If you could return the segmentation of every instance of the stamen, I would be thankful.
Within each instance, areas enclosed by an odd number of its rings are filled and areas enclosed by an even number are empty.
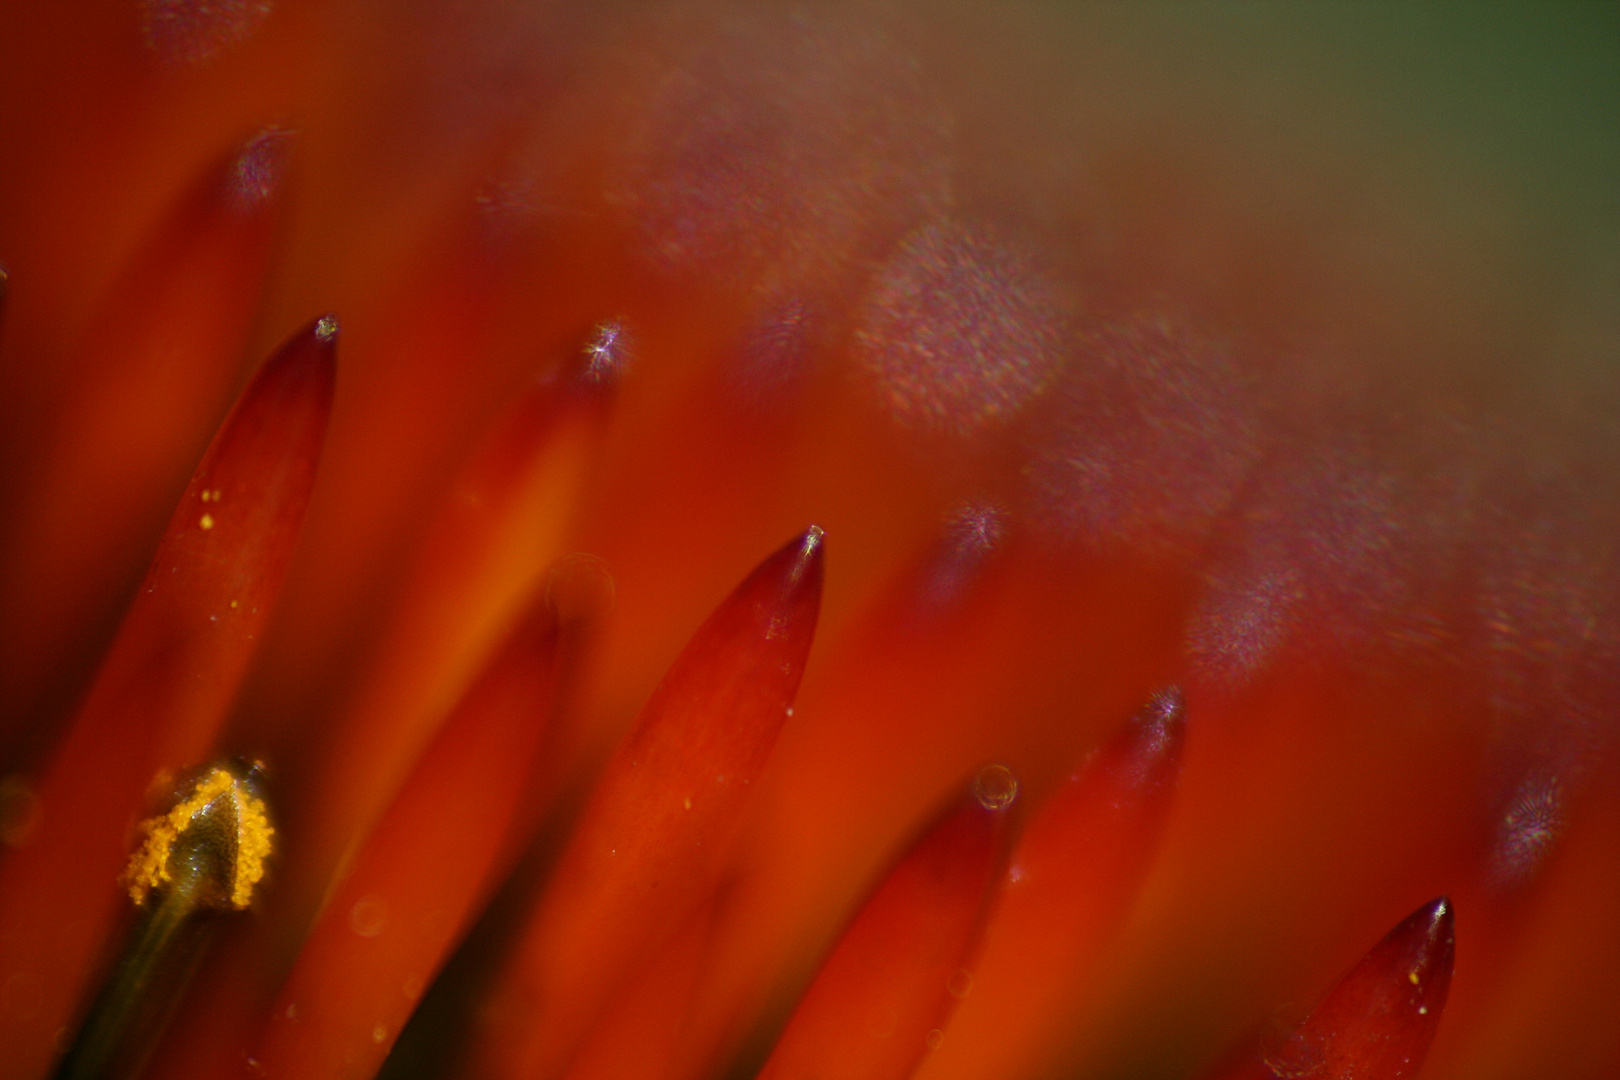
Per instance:
[[[56,1074],[57,1080],[79,1080],[138,1070],[160,1036],[175,1003],[183,993],[210,939],[213,917],[249,907],[272,848],[273,831],[258,783],[260,766],[235,760],[207,766],[180,784],[167,811],[141,823],[144,838],[130,861],[125,881],[139,914],[121,954]]]

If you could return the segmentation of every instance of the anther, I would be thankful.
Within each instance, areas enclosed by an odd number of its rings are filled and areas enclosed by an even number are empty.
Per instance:
[[[234,759],[197,770],[181,781],[165,811],[140,823],[142,837],[123,879],[137,913],[126,943],[55,1077],[59,1080],[76,1080],[137,1073],[202,957],[217,915],[248,908],[263,874],[274,831],[258,784],[260,767]]]

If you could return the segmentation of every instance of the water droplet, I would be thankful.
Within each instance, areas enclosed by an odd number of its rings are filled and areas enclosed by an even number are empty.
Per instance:
[[[356,901],[351,908],[349,915],[349,924],[353,932],[362,937],[375,938],[385,930],[388,915],[386,906],[381,899],[373,895],[368,895]]]
[[[606,562],[597,556],[584,553],[573,553],[564,557],[555,564],[546,581],[546,599],[562,624],[581,622],[605,616],[612,608],[616,598],[616,584]]]
[[[1016,799],[1019,785],[1016,776],[1005,765],[993,764],[980,769],[973,781],[972,788],[974,796],[986,810],[999,811],[1008,808]]]
[[[947,990],[954,997],[960,999],[967,997],[973,987],[974,981],[972,973],[964,968],[957,968],[950,976],[947,982]]]

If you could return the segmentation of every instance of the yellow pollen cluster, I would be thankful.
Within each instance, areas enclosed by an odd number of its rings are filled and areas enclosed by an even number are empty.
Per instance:
[[[264,875],[264,865],[272,846],[271,841],[274,831],[269,822],[264,803],[238,784],[232,793],[237,802],[238,838],[237,859],[234,868],[232,902],[237,909],[247,908],[251,900],[254,888]]]
[[[236,825],[236,850],[231,872],[231,904],[239,909],[249,906],[255,885],[264,876],[264,863],[270,851],[273,833],[263,801],[251,793],[239,778],[223,767],[216,766],[179,802],[166,813],[141,822],[144,840],[132,857],[125,876],[131,898],[142,905],[152,891],[171,881],[169,862],[174,843],[214,801],[224,796],[233,799]]]

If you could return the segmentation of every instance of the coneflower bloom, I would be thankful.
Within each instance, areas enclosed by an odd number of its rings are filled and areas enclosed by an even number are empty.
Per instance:
[[[1620,788],[1612,782],[1620,693],[1620,479],[1615,445],[1620,62],[1613,18],[1584,8],[1472,11],[1086,7],[113,0],[6,5],[0,23],[0,1076],[634,1078],[1320,1077],[1610,1077],[1620,1070]]]

